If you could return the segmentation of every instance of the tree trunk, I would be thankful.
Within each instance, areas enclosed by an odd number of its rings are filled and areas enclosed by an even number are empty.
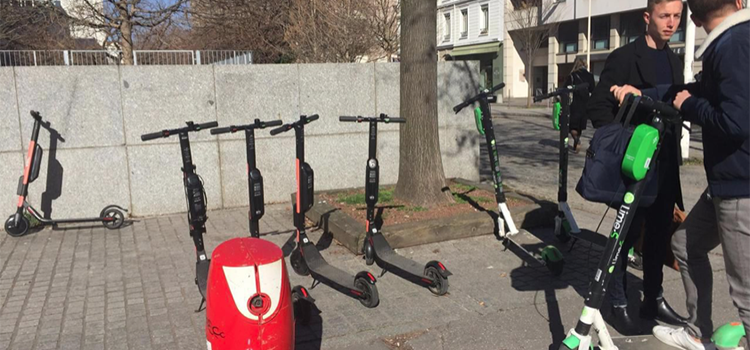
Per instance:
[[[134,65],[133,43],[132,32],[132,24],[126,20],[122,22],[121,27],[121,32],[122,36],[121,43],[121,47],[123,58],[123,65]]]
[[[534,88],[533,77],[533,68],[532,66],[533,56],[529,55],[531,57],[527,59],[526,66],[526,73],[528,86],[527,101],[527,108],[531,108],[533,99]]]
[[[445,178],[442,164],[438,132],[437,105],[437,76],[436,25],[437,2],[421,0],[402,0],[402,14],[400,80],[400,115],[408,121],[400,127],[400,150],[399,175],[395,193],[396,197],[418,206],[430,206],[440,203],[453,201],[450,193],[441,191],[445,186]]]

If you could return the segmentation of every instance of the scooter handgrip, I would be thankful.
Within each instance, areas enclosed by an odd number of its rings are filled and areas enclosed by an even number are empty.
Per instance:
[[[315,115],[307,116],[306,119],[305,123],[309,123],[318,119],[319,119],[319,115],[317,114],[313,114]]]
[[[339,119],[342,122],[356,122],[358,121],[358,117],[350,116],[340,116]]]
[[[456,114],[460,112],[463,108],[465,108],[468,104],[464,102],[462,102],[462,103],[454,107],[453,110]]]
[[[404,118],[388,118],[388,123],[406,123],[406,119]]]
[[[218,126],[218,122],[214,121],[212,122],[208,122],[203,124],[199,124],[195,126],[197,127],[196,129],[198,130],[214,128]]]
[[[142,141],[147,141],[155,139],[164,137],[169,136],[169,134],[164,132],[165,131],[160,131],[162,132],[157,132],[153,133],[145,134],[141,136]]]
[[[230,127],[215,128],[211,129],[210,132],[213,135],[222,134],[232,132],[232,131],[234,127],[232,126],[228,126]]]
[[[31,110],[30,113],[33,118],[37,120],[41,121],[42,118],[39,112]]]
[[[270,127],[283,125],[283,121],[281,120],[274,120],[270,121],[264,122],[264,127]]]
[[[291,125],[287,124],[284,125],[278,128],[272,129],[270,132],[271,135],[276,135],[289,130],[291,129]]]
[[[492,93],[504,88],[506,83],[502,82],[501,83],[491,88],[490,93]]]

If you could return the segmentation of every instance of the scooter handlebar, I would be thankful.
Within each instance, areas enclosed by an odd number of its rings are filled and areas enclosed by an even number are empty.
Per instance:
[[[293,128],[292,124],[284,124],[282,126],[271,130],[270,133],[273,137],[274,136],[283,132],[285,132],[292,129]]]
[[[307,116],[305,119],[305,122],[306,124],[316,120],[319,119],[319,115],[318,114],[314,114],[314,115]]]
[[[30,114],[35,120],[42,121],[42,117],[38,111],[31,110],[30,113]]]
[[[196,129],[194,130],[199,131],[203,129],[207,129],[214,128],[218,126],[218,122],[214,121],[210,122],[204,123],[203,124],[199,124],[195,125]]]
[[[283,121],[281,120],[271,120],[273,121],[264,122],[264,124],[263,128],[268,127],[279,126],[283,125]]]
[[[491,94],[505,87],[505,83],[504,82],[495,86],[488,90],[484,90],[478,94],[455,106],[452,110],[457,114],[464,108],[469,105],[475,102],[481,98],[486,97]]]
[[[680,117],[680,111],[675,108],[667,103],[661,101],[655,100],[647,96],[641,96],[639,105],[646,108],[650,109],[658,113],[666,119],[673,120]],[[631,94],[629,97],[631,100],[636,96]]]
[[[339,121],[344,122],[359,122],[360,120],[360,118],[352,116],[340,116],[339,119]]]
[[[147,141],[155,139],[169,136],[169,131],[167,130],[162,130],[164,131],[147,134],[141,135],[141,140],[143,141]]]
[[[224,133],[235,132],[238,130],[235,126],[230,126],[228,127],[214,128],[210,130],[210,133],[213,135],[224,134]]]
[[[589,85],[588,83],[582,83],[580,84],[567,86],[556,89],[556,90],[546,94],[535,96],[533,97],[534,102],[539,102],[546,99],[553,97],[558,96],[562,94],[580,90],[588,89]]]

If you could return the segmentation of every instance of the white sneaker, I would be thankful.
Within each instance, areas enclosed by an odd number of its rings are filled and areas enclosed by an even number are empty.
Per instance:
[[[653,335],[659,340],[665,344],[678,349],[689,350],[714,350],[717,348],[710,342],[703,342],[689,334],[687,330],[683,328],[674,328],[663,326],[655,326],[653,329]]]

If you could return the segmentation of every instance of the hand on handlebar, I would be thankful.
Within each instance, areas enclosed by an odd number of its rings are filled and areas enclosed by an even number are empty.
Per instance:
[[[630,85],[625,84],[627,85],[621,86],[614,85],[610,88],[610,92],[612,92],[619,103],[621,106],[629,94],[639,95],[642,95],[641,91]]]
[[[682,104],[689,98],[693,96],[687,90],[683,90],[678,93],[675,97],[673,103],[673,105],[676,109],[681,111]]]

